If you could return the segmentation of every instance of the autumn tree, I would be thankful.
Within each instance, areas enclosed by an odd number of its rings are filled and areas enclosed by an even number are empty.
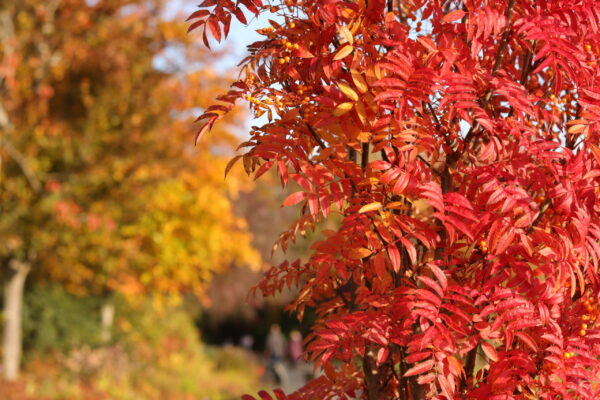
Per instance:
[[[283,205],[297,205],[299,220],[279,239],[282,247],[299,231],[309,229],[336,214],[343,216],[339,229],[329,231],[326,239],[315,243],[309,262],[285,262],[269,270],[257,287],[267,296],[287,285],[300,284],[299,296],[288,306],[301,318],[306,307],[314,308],[319,317],[310,337],[307,353],[326,373],[288,397],[292,399],[594,399],[600,397],[600,332],[598,324],[600,237],[600,148],[600,69],[600,3],[592,0],[368,0],[342,1],[288,0],[280,2],[205,0],[191,16],[191,29],[202,30],[207,45],[226,36],[231,25],[259,16],[272,19],[258,31],[265,38],[248,46],[249,54],[240,65],[241,79],[202,115],[201,137],[239,100],[246,100],[256,116],[266,115],[268,121],[252,130],[241,158],[247,171],[257,177],[269,169],[277,170],[283,185],[295,184],[301,189],[287,198]]]
[[[222,178],[234,141],[230,128],[203,145],[203,153],[194,153],[189,142],[190,109],[208,102],[207,94],[225,86],[225,81],[203,64],[204,54],[186,33],[185,23],[165,20],[162,1],[102,1],[58,0],[44,1],[4,1],[0,6],[0,236],[0,276],[4,279],[3,375],[13,380],[18,372],[21,348],[20,330],[23,286],[27,277],[63,284],[69,291],[84,295],[109,296],[116,291],[127,296],[165,295],[171,297],[188,291],[200,296],[212,274],[234,263],[256,265],[259,259],[251,246],[245,222],[233,213],[232,197],[247,184],[236,178],[226,185]],[[232,125],[242,119],[235,112],[228,120]],[[110,308],[104,318],[110,324]]]

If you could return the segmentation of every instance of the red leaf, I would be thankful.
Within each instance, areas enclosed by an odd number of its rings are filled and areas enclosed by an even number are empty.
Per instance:
[[[297,44],[299,45],[297,49],[292,53],[295,57],[304,58],[312,58],[316,57],[303,45],[301,44]]]
[[[203,18],[211,14],[210,13],[208,10],[198,10],[194,12],[186,19],[186,22],[191,20],[194,19]]]
[[[188,33],[202,25],[206,23],[206,21],[204,20],[198,20],[190,25],[187,30]]]
[[[453,22],[462,18],[467,14],[464,11],[460,10],[455,10],[446,15],[442,18],[442,22],[448,23]]]
[[[497,353],[495,349],[492,345],[487,342],[483,342],[481,345],[483,351],[488,358],[493,361],[498,361],[498,358]]]
[[[430,359],[421,363],[417,364],[405,372],[404,377],[408,377],[421,374],[429,371],[433,368],[434,364],[434,361]]]
[[[214,16],[213,16],[208,19],[207,24],[209,27],[214,38],[219,42],[221,41],[221,30],[218,19]]]
[[[225,177],[226,177],[231,169],[238,160],[242,157],[241,155],[237,155],[229,161],[225,169]]]
[[[240,2],[248,8],[248,10],[252,12],[253,14],[258,15],[259,13],[259,11],[256,5],[250,0],[239,0]],[[256,3],[260,4],[259,2]]]
[[[210,129],[211,125],[210,123],[205,123],[196,134],[195,139],[195,144],[198,144],[199,141],[204,134],[204,133]]]
[[[531,351],[537,352],[538,348],[536,344],[534,339],[528,334],[524,332],[516,332],[515,335],[519,338],[533,350]]]
[[[247,21],[245,16],[242,10],[238,7],[237,6],[234,12],[234,13],[237,19],[243,24],[247,24]]]
[[[273,391],[275,395],[277,400],[288,400],[288,398],[285,394],[281,389],[276,389]]]
[[[262,400],[273,400],[272,396],[270,394],[263,390],[262,390],[258,392],[258,393]]]
[[[205,26],[203,30],[203,36],[202,34],[203,43],[204,43],[206,47],[210,49],[210,45],[208,40],[206,26]]]
[[[283,206],[291,206],[295,205],[299,203],[307,197],[307,193],[303,191],[299,191],[294,193],[293,193],[287,197],[283,203]]]
[[[383,364],[386,360],[388,356],[389,352],[389,348],[385,347],[381,348],[380,348],[377,354],[376,363],[379,365]]]
[[[410,240],[407,239],[401,236],[400,240],[404,246],[408,253],[411,261],[413,265],[416,265],[417,261],[417,254],[416,249]]]
[[[397,247],[394,245],[390,245],[387,247],[387,251],[393,268],[395,272],[398,272],[400,268],[400,254]]]
[[[443,290],[447,290],[447,278],[444,272],[437,266],[431,263],[428,263],[427,266],[437,278]]]
[[[444,293],[441,287],[436,282],[429,278],[424,276],[418,276],[418,280],[419,280],[428,286],[436,292],[440,298],[444,298]]]

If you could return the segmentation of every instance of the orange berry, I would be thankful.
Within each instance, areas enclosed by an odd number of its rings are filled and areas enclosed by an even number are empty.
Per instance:
[[[588,52],[592,50],[592,46],[590,44],[586,44],[585,47],[586,51],[588,51]]]
[[[290,28],[295,28],[296,24],[293,22],[292,22],[289,24]]]
[[[278,60],[279,64],[283,64],[285,63],[285,59],[283,58],[279,58]]]
[[[581,324],[581,329],[584,330],[588,329],[588,325],[586,323],[582,323],[584,324]]]
[[[295,43],[294,45],[293,43],[293,47],[295,50],[299,49],[299,44]]]
[[[589,316],[588,315],[584,315],[580,318],[585,321],[589,320]]]
[[[290,57],[288,56],[285,57],[285,62],[289,62],[290,61]]]
[[[579,331],[579,335],[581,336],[585,336],[586,335],[586,331],[583,329]]]
[[[306,101],[306,102],[310,101],[310,97],[306,96],[305,98],[304,96],[304,101]]]

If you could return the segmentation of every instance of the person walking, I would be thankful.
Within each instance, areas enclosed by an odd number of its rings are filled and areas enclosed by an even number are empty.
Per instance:
[[[287,342],[278,324],[271,325],[269,333],[266,340],[265,349],[265,353],[267,360],[267,369],[273,373],[276,381],[284,387],[288,386],[289,376],[285,360],[287,346]]]
[[[289,350],[289,355],[293,364],[298,364],[302,357],[304,349],[303,348],[303,341],[302,334],[298,330],[294,330],[290,333]]]

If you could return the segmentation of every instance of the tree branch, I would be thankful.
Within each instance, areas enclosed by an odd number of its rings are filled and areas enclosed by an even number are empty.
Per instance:
[[[320,137],[319,137],[314,129],[310,124],[306,123],[306,125],[310,133],[313,138],[318,144],[322,149],[326,149],[327,147]]]
[[[477,353],[478,346],[476,346],[468,352],[466,361],[465,370],[465,375],[463,379],[461,379],[460,386],[460,391],[466,391],[468,383],[468,379],[471,379],[473,374]]]
[[[511,27],[510,22],[514,10],[515,0],[509,0],[506,16],[507,22],[500,45],[496,54],[493,67],[491,72],[494,76],[501,65],[510,35],[510,31]],[[476,130],[480,127],[479,123],[476,120],[475,122],[465,137],[463,147],[463,154],[466,149]],[[481,103],[483,110],[487,107],[493,93],[493,91],[490,87],[486,92]]]
[[[363,171],[363,173],[366,169],[369,162],[369,155],[370,147],[368,142],[364,142],[366,143],[362,143],[361,160],[361,168]]]
[[[30,167],[26,159],[12,144],[4,135],[0,137],[0,148],[4,148],[12,159],[15,161],[22,171],[28,182],[32,188],[35,192],[39,192],[41,189],[41,183],[33,171]]]

